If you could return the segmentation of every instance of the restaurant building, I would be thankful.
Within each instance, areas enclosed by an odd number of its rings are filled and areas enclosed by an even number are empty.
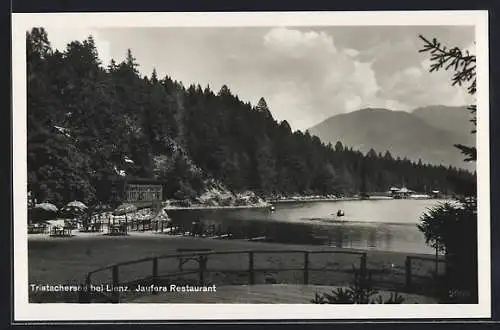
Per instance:
[[[161,203],[163,201],[166,184],[164,181],[152,179],[140,178],[125,178],[119,186],[120,196],[120,200],[125,203],[130,203],[138,207],[149,207],[155,204]]]

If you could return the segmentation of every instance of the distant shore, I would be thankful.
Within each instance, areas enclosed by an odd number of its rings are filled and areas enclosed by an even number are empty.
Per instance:
[[[319,197],[321,198],[303,196],[299,197],[278,199],[267,199],[266,202],[257,204],[241,205],[230,205],[226,206],[216,205],[215,206],[209,205],[194,204],[190,206],[183,206],[165,205],[163,209],[170,210],[207,210],[230,209],[262,209],[271,207],[273,204],[288,203],[335,202],[349,201],[376,200],[395,200],[392,196],[374,195],[367,198],[357,197]],[[422,198],[415,198],[409,197],[404,200],[413,200],[424,199]],[[436,199],[434,198],[425,198],[428,199]]]
[[[221,206],[198,205],[186,206],[177,206],[167,205],[163,207],[166,210],[207,210],[230,209],[257,209],[268,208],[273,205],[271,203],[267,203],[265,204],[243,205]]]
[[[215,209],[213,210],[222,209],[249,209],[270,208],[273,204],[286,203],[290,203],[297,202],[295,203],[314,202],[325,202],[346,201],[350,201],[363,200],[359,197],[353,197],[331,198],[326,197],[318,198],[312,198],[307,196],[303,197],[280,199],[268,199],[267,202],[262,203],[258,204],[240,205],[218,206],[203,205],[195,204],[191,206],[175,206],[167,205],[163,207],[167,210],[196,210]],[[392,197],[380,196],[374,196],[367,199],[372,200],[392,199]]]
[[[309,197],[301,197],[281,199],[270,199],[269,202],[278,204],[279,203],[284,203],[301,202],[299,203],[308,202],[323,202],[344,201],[348,201],[371,200],[393,200],[394,198],[390,196],[375,195],[367,198],[355,197],[347,197],[333,198],[323,197],[319,198]],[[407,199],[412,199],[411,197]]]

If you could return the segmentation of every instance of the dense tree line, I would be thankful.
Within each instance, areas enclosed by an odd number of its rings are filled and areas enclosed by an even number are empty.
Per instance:
[[[128,176],[157,178],[167,181],[167,197],[182,199],[194,197],[203,187],[208,178],[216,179],[234,191],[252,190],[266,196],[277,194],[354,194],[362,192],[386,191],[390,186],[403,184],[417,191],[440,190],[447,193],[457,193],[470,188],[475,175],[460,169],[412,162],[407,159],[394,158],[389,152],[372,150],[365,155],[339,142],[335,145],[325,144],[307,132],[293,131],[287,121],[275,121],[263,97],[255,106],[241,100],[225,85],[216,93],[208,87],[193,85],[187,87],[167,76],[160,79],[154,70],[150,76],[141,77],[136,60],[129,49],[121,63],[113,61],[107,66],[100,62],[93,38],[71,42],[63,52],[52,49],[47,35],[43,28],[36,28],[27,33],[28,107],[27,119],[28,139],[28,188],[39,201],[48,200],[56,203],[74,199],[90,202],[96,201],[107,202],[113,199],[112,182],[120,179],[123,170]]]

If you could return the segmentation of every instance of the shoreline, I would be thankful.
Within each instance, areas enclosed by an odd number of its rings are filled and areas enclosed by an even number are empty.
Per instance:
[[[275,204],[284,203],[291,203],[295,202],[299,203],[308,202],[325,202],[346,201],[351,201],[360,200],[362,199],[358,197],[340,198],[311,198],[299,197],[299,198],[292,199],[294,198],[283,199],[273,200],[269,200],[270,203],[277,203]]]
[[[28,237],[28,243],[33,242],[67,242],[76,239],[80,241],[84,239],[99,240],[148,239],[161,239],[167,241],[191,240],[197,242],[206,242],[208,246],[213,244],[210,242],[223,242],[229,245],[243,245],[254,248],[257,251],[261,246],[267,249],[279,251],[287,249],[309,251],[325,250],[339,252],[365,252],[368,254],[392,254],[419,257],[430,257],[434,258],[436,254],[430,253],[421,253],[400,251],[382,250],[362,248],[342,247],[338,247],[327,245],[301,244],[273,242],[256,240],[251,238],[245,239],[240,238],[226,239],[226,237],[195,237],[179,234],[171,235],[166,232],[144,231],[132,231],[125,235],[116,235],[118,236],[107,235],[103,232],[96,232],[92,233],[86,232],[81,232],[69,237],[53,237],[46,234],[30,234]]]
[[[230,205],[226,206],[220,205],[206,205],[194,204],[191,206],[186,206],[162,205],[162,208],[167,211],[190,210],[217,210],[260,209],[266,209],[278,204],[293,203],[302,203],[325,202],[334,202],[357,201],[366,201],[389,200],[399,200],[388,196],[371,196],[368,198],[355,197],[335,198],[308,198],[306,197],[282,199],[268,199],[264,204],[241,205]],[[422,200],[423,198],[410,198],[401,199],[404,200]],[[427,200],[442,200],[440,197],[439,199],[433,198],[425,198]],[[97,213],[108,213],[112,211],[103,211]],[[144,208],[150,208],[149,206]]]
[[[379,195],[375,195],[367,198],[357,197],[351,197],[331,198],[327,197],[321,198],[308,198],[307,196],[294,198],[278,199],[268,199],[263,204],[241,205],[232,205],[226,206],[218,205],[214,206],[194,204],[193,206],[178,206],[166,205],[162,207],[166,210],[216,210],[245,209],[263,209],[268,208],[276,204],[285,203],[301,203],[324,202],[333,202],[356,201],[366,201],[389,200],[399,200],[389,196]],[[436,198],[428,197],[430,198],[423,198],[409,197],[401,200],[435,200]],[[437,199],[441,201],[441,198]]]
[[[403,199],[396,199],[390,196],[385,196],[380,195],[376,196],[371,196],[368,198],[355,197],[337,198],[299,198],[293,199],[269,200],[269,202],[277,204],[282,203],[290,203],[297,202],[295,203],[316,202],[332,202],[353,201],[369,201],[374,200],[372,201],[379,200],[397,200],[395,201],[402,200],[441,200],[441,198],[435,199],[437,198],[414,198],[410,197]]]
[[[180,210],[209,210],[230,209],[261,209],[268,208],[273,205],[270,203],[265,205],[258,204],[260,205],[249,205],[227,206],[210,206],[196,205],[183,207],[179,206],[171,206],[169,205],[163,206],[163,209],[168,210],[166,211],[173,210],[171,211]]]

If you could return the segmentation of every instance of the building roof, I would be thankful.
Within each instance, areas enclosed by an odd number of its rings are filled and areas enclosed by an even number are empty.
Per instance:
[[[113,185],[132,184],[154,184],[163,185],[167,184],[167,181],[154,178],[133,177],[129,175],[125,175],[127,176],[119,176],[111,178],[110,179],[110,180]]]
[[[128,184],[165,184],[167,183],[166,180],[161,180],[153,178],[146,178],[130,177],[126,177],[124,181]]]

